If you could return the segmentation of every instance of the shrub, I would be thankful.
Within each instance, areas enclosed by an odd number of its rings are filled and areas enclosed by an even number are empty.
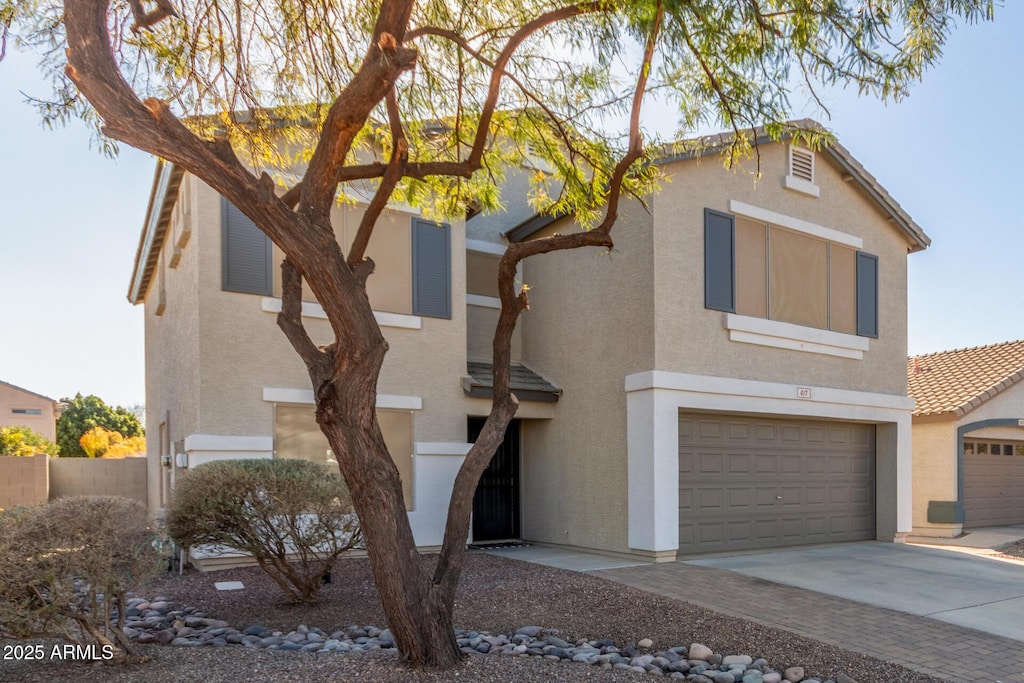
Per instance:
[[[168,515],[168,532],[176,543],[185,547],[205,546],[212,551],[225,548],[250,554],[281,588],[293,603],[315,603],[319,587],[327,578],[338,557],[361,541],[360,527],[353,511],[349,494],[339,474],[323,465],[301,460],[263,459],[218,461],[202,465],[187,473],[177,482]]]
[[[43,506],[17,508],[0,513],[0,623],[0,636],[12,638],[55,637],[80,645],[106,649],[108,653],[134,655],[134,651],[123,631],[126,594],[159,572],[160,561],[152,542],[155,537],[145,506],[137,500],[111,496],[61,498]]]
[[[40,453],[45,453],[56,457],[60,451],[56,445],[29,427],[17,425],[19,426],[0,427],[0,456],[26,456],[30,457]]]

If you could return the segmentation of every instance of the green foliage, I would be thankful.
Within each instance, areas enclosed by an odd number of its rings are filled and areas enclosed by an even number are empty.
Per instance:
[[[32,456],[39,453],[44,453],[55,456],[59,455],[59,449],[55,444],[27,426],[13,426],[0,428],[0,456]]]
[[[280,459],[220,461],[204,464],[185,474],[177,481],[168,516],[168,533],[177,544],[212,552],[225,548],[251,554],[294,603],[311,603],[315,601],[319,587],[339,556],[359,543],[362,538],[347,489],[335,469],[307,461]]]
[[[825,110],[817,92],[836,83],[883,99],[899,100],[938,58],[955,23],[992,19],[994,0],[890,0],[787,3],[779,0],[635,0],[612,3],[552,3],[547,0],[421,1],[413,8],[406,45],[417,50],[416,68],[397,82],[397,96],[412,163],[465,160],[490,97],[501,114],[490,121],[482,171],[469,178],[456,174],[403,179],[394,195],[437,216],[459,214],[470,201],[490,212],[503,206],[496,188],[506,168],[534,155],[546,160],[548,170],[535,176],[531,197],[537,209],[574,215],[584,224],[593,223],[605,197],[614,164],[628,142],[623,133],[643,41],[657,35],[645,97],[675,104],[679,136],[688,137],[704,126],[721,127],[736,134],[726,149],[729,160],[750,152],[754,128],[764,124],[772,137],[794,132],[815,144],[828,140],[819,130],[791,130],[792,93],[799,92]],[[111,46],[128,82],[140,96],[161,98],[202,137],[223,134],[263,165],[289,169],[309,158],[328,108],[362,65],[381,3],[320,0],[180,0],[172,3],[178,15],[133,33],[126,2],[114,0],[110,10]],[[61,0],[0,0],[0,22],[9,25],[14,44],[41,52],[43,70],[53,78],[53,94],[38,103],[51,124],[77,115],[98,126],[97,116],[66,77]],[[387,114],[381,102],[355,142],[359,162],[386,161],[392,146]],[[538,22],[504,67],[505,77],[494,82],[491,71],[508,43],[525,24],[565,6],[578,8],[569,14]],[[656,187],[656,174],[642,158],[625,180],[628,191],[640,195]],[[355,192],[372,192],[377,180],[352,183]],[[649,140],[651,149],[665,141]]]
[[[96,427],[102,427],[107,430],[117,432],[125,438],[144,436],[144,428],[137,416],[129,410],[119,406],[111,407],[95,395],[83,396],[79,393],[72,399],[65,398],[60,401],[64,408],[56,424],[57,443],[60,448],[61,455],[65,457],[89,457],[80,442],[85,433]]]
[[[153,545],[154,536],[145,506],[139,501],[121,497],[66,497],[38,507],[22,507],[0,512],[0,638],[50,637],[84,645],[108,646],[125,654],[133,654],[131,645],[123,632],[126,594],[160,571],[160,559]]]

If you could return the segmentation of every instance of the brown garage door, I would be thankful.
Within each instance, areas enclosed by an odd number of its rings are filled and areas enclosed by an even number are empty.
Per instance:
[[[1024,444],[1017,442],[972,441],[965,442],[964,471],[964,497],[965,527],[972,528],[1001,525],[1024,524]],[[993,454],[997,449],[1000,454]]]
[[[875,425],[787,420],[741,416],[682,413],[679,422],[680,553],[704,552],[871,539],[875,538]]]

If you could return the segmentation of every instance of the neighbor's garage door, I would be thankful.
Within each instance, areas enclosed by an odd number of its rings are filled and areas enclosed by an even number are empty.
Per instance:
[[[1024,524],[1024,450],[1024,442],[972,441],[965,443],[964,470],[964,495],[965,527],[973,528],[1002,525]]]
[[[679,421],[680,553],[704,552],[871,539],[875,538],[875,425],[787,420],[757,417],[683,413]]]

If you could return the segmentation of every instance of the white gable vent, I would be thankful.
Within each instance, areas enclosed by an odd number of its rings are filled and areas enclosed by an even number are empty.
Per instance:
[[[789,149],[789,168],[783,184],[788,189],[815,197],[820,196],[820,189],[815,181],[815,155],[812,151],[792,145]]]

